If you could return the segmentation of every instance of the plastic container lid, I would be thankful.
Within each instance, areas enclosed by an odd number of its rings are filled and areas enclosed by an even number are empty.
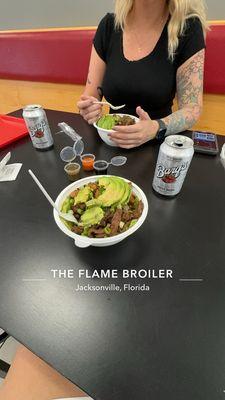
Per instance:
[[[60,155],[60,159],[61,157],[62,161],[66,162],[70,162],[74,160],[76,158],[76,154],[74,152],[73,148],[69,146],[66,146],[68,147],[65,147],[61,150]]]

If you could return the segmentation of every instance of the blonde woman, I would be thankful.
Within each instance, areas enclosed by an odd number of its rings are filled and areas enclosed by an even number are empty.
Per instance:
[[[154,138],[162,140],[167,135],[181,132],[192,127],[200,116],[202,107],[203,77],[204,69],[206,18],[203,0],[116,0],[115,7],[115,14],[108,14],[101,20],[94,39],[88,76],[85,90],[78,104],[81,115],[91,124],[96,121],[101,113],[101,106],[93,103],[97,99],[101,99],[103,95],[111,103],[115,105],[127,104],[121,112],[139,116],[140,122],[132,126],[117,126],[111,137],[120,147],[129,148],[139,146]],[[176,94],[178,103],[178,111],[172,113],[172,105]]]

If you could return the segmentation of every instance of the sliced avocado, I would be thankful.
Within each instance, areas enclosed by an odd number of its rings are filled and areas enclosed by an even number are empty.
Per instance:
[[[96,200],[97,200],[98,204],[104,207],[108,207],[117,202],[118,202],[121,196],[121,189],[120,184],[111,177],[110,178],[110,182],[103,194],[99,196]]]
[[[103,177],[98,179],[99,186],[102,186],[107,187],[110,183],[111,178],[109,177]]]
[[[91,192],[91,188],[88,186],[86,186],[79,190],[79,191],[76,197],[75,198],[74,205],[78,204],[79,203],[86,203],[88,199]]]
[[[105,115],[100,118],[97,123],[97,126],[103,129],[106,129],[111,130],[116,124],[119,120],[119,116],[115,114],[110,114],[112,115]]]
[[[86,210],[81,217],[81,222],[82,222],[84,226],[89,226],[97,224],[101,221],[104,216],[104,212],[100,207],[96,206]]]
[[[129,190],[127,182],[126,182],[120,178],[116,177],[113,177],[113,179],[117,181],[117,183],[120,187],[121,192],[120,190],[121,195],[117,203],[115,204],[119,205],[123,205],[125,202],[128,196]]]
[[[129,188],[126,186],[130,186],[122,179],[117,177],[106,177],[104,178],[100,178],[99,181],[99,185],[105,186],[105,191],[96,199],[91,200],[87,202],[87,207],[100,206],[104,207],[108,207],[121,204],[121,200],[124,201],[127,199],[129,192]]]
[[[64,201],[61,208],[61,212],[66,213],[69,211],[71,206],[70,201],[70,197],[67,197]]]
[[[127,204],[129,201],[131,193],[132,190],[131,185],[129,185],[126,181],[125,183],[125,189],[126,187],[124,194],[124,195],[120,202],[121,205]]]

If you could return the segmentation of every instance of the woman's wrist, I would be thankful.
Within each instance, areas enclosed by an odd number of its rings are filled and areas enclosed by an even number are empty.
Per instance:
[[[155,138],[159,129],[159,124],[157,120],[151,120],[151,130],[150,134],[152,139]]]

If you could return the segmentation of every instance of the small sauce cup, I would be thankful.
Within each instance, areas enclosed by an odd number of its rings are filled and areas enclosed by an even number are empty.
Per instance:
[[[65,165],[64,170],[65,171],[67,175],[69,180],[71,181],[75,181],[76,180],[81,168],[79,164],[77,163],[69,163]]]
[[[94,169],[97,175],[107,175],[107,172],[109,164],[107,161],[103,160],[99,160],[94,162]]]
[[[94,168],[95,155],[91,154],[83,154],[81,157],[82,166],[85,171],[92,171]]]

